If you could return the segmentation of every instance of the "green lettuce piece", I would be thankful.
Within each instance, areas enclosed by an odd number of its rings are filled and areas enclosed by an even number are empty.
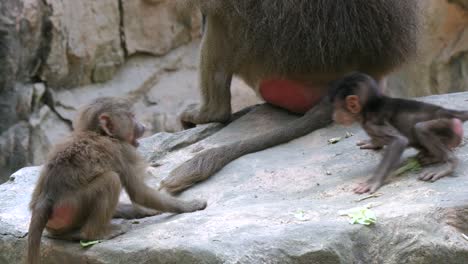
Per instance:
[[[306,212],[302,210],[298,210],[294,215],[296,219],[297,219],[301,221],[306,221],[310,220],[310,218],[306,213]]]
[[[358,208],[354,210],[353,210],[349,213],[348,214],[349,217],[351,217],[350,223],[352,224],[356,224],[367,225],[375,224],[377,219],[375,213],[371,210],[367,208]]]
[[[421,166],[419,162],[416,158],[409,158],[402,167],[399,168],[395,171],[395,175],[401,175],[407,172],[416,172],[420,171],[422,167]]]
[[[340,215],[345,215],[351,218],[348,223],[355,224],[368,225],[375,224],[377,221],[377,217],[373,211],[369,209],[369,205],[364,207],[359,207],[339,212]]]
[[[89,247],[93,245],[97,244],[101,242],[101,240],[88,241],[80,240],[80,245],[84,248]]]

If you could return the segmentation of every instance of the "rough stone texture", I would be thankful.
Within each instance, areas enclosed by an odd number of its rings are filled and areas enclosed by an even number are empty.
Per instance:
[[[30,151],[32,155],[32,159],[31,160],[32,164],[40,164],[44,163],[47,154],[53,145],[62,140],[71,132],[71,127],[65,123],[47,106],[43,106],[39,111],[37,115],[32,116],[29,122],[31,126],[31,136]]]
[[[50,53],[41,70],[41,77],[51,87],[62,88],[88,84],[92,82],[101,82],[111,79],[114,73],[124,60],[124,52],[122,48],[119,25],[120,25],[119,0],[107,0],[95,1],[91,0],[73,1],[45,0],[52,10],[50,17],[51,27]]]
[[[242,157],[227,166],[209,180],[195,186],[182,194],[183,198],[201,197],[208,199],[208,207],[203,211],[180,215],[163,214],[133,222],[131,230],[126,234],[84,250],[78,244],[42,238],[42,256],[44,263],[279,263],[345,263],[426,264],[431,263],[464,264],[468,258],[468,244],[460,232],[446,224],[447,209],[468,204],[468,145],[464,145],[455,151],[461,161],[454,177],[448,177],[432,183],[418,181],[413,173],[393,178],[378,191],[382,196],[358,202],[362,196],[351,193],[353,186],[369,176],[381,156],[375,152],[358,149],[354,144],[365,137],[364,132],[356,126],[347,129],[337,126],[330,126],[283,145]],[[160,134],[142,141],[141,151],[148,157],[157,152],[158,167],[151,169],[153,176],[147,182],[154,187],[171,169],[187,158],[194,149],[213,147],[225,140],[237,140],[242,137],[249,137],[278,123],[285,124],[296,117],[273,108],[262,106],[233,124],[206,138],[197,134],[211,131],[208,125],[175,134]],[[0,263],[19,263],[24,256],[29,215],[27,206],[39,167],[22,169],[13,175],[11,181],[0,186]],[[369,227],[349,224],[347,217],[339,216],[339,211],[371,203],[377,216],[377,224]],[[466,110],[467,93],[428,97],[424,100]],[[327,144],[328,139],[344,135],[346,131],[354,132],[354,136],[342,140],[335,144]],[[173,150],[187,139],[191,142],[204,139],[185,148],[165,153],[164,148]],[[266,111],[271,112],[269,121],[259,123],[256,117]],[[301,209],[306,217],[295,217]],[[151,149],[159,139],[158,149]],[[414,151],[408,151],[405,156],[413,155]]]
[[[101,84],[93,84],[72,89],[56,91],[53,96],[55,108],[60,115],[69,120],[73,119],[79,107],[97,97],[113,95],[132,98],[135,103],[136,113],[149,129],[149,134],[161,131],[179,131],[183,128],[178,120],[179,112],[189,104],[199,100],[199,94],[197,88],[197,73],[198,41],[177,49],[167,55],[156,59],[146,56],[134,56],[128,60],[111,81]],[[235,78],[232,88],[232,99],[233,111],[237,111],[247,106],[261,102],[255,95],[256,94],[241,81]]]
[[[148,105],[156,105],[157,101],[147,103],[144,92],[157,83],[159,78],[169,78],[171,71],[177,70],[173,65],[179,65],[176,60],[183,61],[181,53],[176,51],[160,68],[161,59],[148,56],[134,56],[128,60],[127,66],[122,70],[126,72],[124,85],[115,85],[123,80],[118,76],[111,82],[104,85],[87,86],[86,84],[111,80],[119,66],[124,63],[125,44],[122,12],[126,14],[130,33],[138,27],[146,34],[134,36],[128,43],[134,45],[138,42],[142,42],[142,47],[153,42],[152,51],[136,46],[132,53],[141,51],[161,54],[169,51],[194,37],[199,24],[177,18],[167,7],[167,2],[151,6],[139,1],[106,0],[102,1],[6,0],[0,2],[0,139],[2,143],[0,183],[13,171],[28,164],[41,164],[51,144],[59,140],[64,132],[68,131],[73,115],[67,115],[67,98],[80,104],[96,96],[109,95],[136,96],[136,104],[139,112],[145,112],[148,123],[158,131],[174,131],[182,129],[176,118],[177,104],[168,106],[157,107],[155,112],[147,112]],[[18,144],[13,133],[19,129],[32,141],[21,141],[27,145]],[[192,45],[190,59],[196,60],[196,46]],[[165,98],[156,96],[154,91],[151,99],[166,102]],[[195,72],[195,62],[191,62],[190,73],[185,80]],[[139,62],[145,62],[145,72],[140,72]],[[175,91],[169,96],[178,96],[180,89]],[[19,122],[31,120],[31,126]],[[56,109],[62,110],[65,116],[60,116]],[[48,84],[35,83],[40,79]],[[183,102],[185,97],[180,96],[179,102]],[[66,95],[75,96],[77,92],[80,96],[73,98]],[[181,86],[182,90],[193,87]],[[63,90],[71,87],[78,87],[71,90]],[[65,98],[63,103],[56,99]],[[60,95],[54,97],[54,90]],[[177,23],[175,27],[169,27],[173,23]],[[122,3],[128,8],[125,12]],[[20,153],[19,145],[23,146]]]
[[[2,70],[0,86],[2,90],[6,86],[11,86],[11,83],[18,80],[24,81],[35,75],[43,57],[42,53],[46,52],[43,41],[43,33],[47,25],[45,16],[47,9],[41,0],[24,0],[20,1],[14,0],[3,0],[0,5],[0,34],[1,40],[0,57],[2,61],[1,71]]]
[[[6,131],[0,134],[0,183],[2,183],[16,170],[27,165],[41,163],[51,145],[59,139],[61,134],[63,135],[64,126],[70,130],[68,125],[61,120],[53,111],[50,111],[49,107],[42,103],[45,97],[46,87],[41,83],[23,85],[16,83],[14,90],[16,99],[14,103],[16,112],[16,117],[21,121],[12,126]]]
[[[91,0],[79,1],[68,1],[46,0],[52,11],[49,18],[52,24],[50,32],[50,53],[41,69],[41,77],[51,88],[67,88],[103,82],[111,79],[125,59],[125,54],[130,55],[139,52],[162,55],[192,39],[192,30],[198,27],[191,19],[177,16],[175,11],[171,9],[168,0],[155,4],[148,4],[144,1],[138,0],[111,0],[95,1]]]
[[[21,85],[16,82],[26,82],[32,77],[36,75],[40,63],[47,51],[45,42],[42,37],[42,33],[45,29],[47,24],[45,18],[46,8],[41,0],[26,0],[22,1],[12,0],[2,0],[0,3],[0,134],[19,121],[20,117],[17,116],[16,109]]]
[[[468,9],[464,9],[457,5],[446,1],[430,0],[428,1],[423,1],[427,9],[424,15],[425,19],[425,26],[421,33],[420,50],[418,56],[390,78],[389,83],[389,92],[394,95],[407,96],[411,97],[452,92],[465,91],[468,80]],[[467,1],[448,1],[466,5]]]
[[[29,164],[29,154],[28,149],[30,145],[30,128],[27,122],[22,121],[18,123],[11,127],[6,131],[0,134],[0,184],[7,180],[12,173],[21,168]]]
[[[150,3],[140,0],[128,0],[122,1],[123,9],[123,19],[125,39],[125,43],[128,53],[131,54],[138,52],[143,52],[158,55],[162,55],[179,46],[190,41],[192,37],[191,26],[191,19],[179,16],[171,8],[171,0],[159,1],[155,3]]]
[[[140,140],[141,147],[140,145],[139,151],[150,161],[152,161],[152,165],[156,166],[158,159],[165,156],[169,153],[178,150],[202,140],[213,134],[222,128],[222,125],[218,123],[211,123],[204,125],[200,125],[194,128],[189,131],[183,131],[175,133],[168,133],[164,132],[158,133],[152,136]]]

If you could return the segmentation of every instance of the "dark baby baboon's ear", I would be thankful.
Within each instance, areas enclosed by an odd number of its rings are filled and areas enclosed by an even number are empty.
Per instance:
[[[348,111],[354,114],[360,113],[361,111],[361,106],[359,101],[359,97],[356,95],[350,95],[345,98],[346,107]]]
[[[101,114],[99,117],[99,125],[102,130],[109,136],[113,136],[114,134],[114,129],[111,118],[110,117],[108,114]]]

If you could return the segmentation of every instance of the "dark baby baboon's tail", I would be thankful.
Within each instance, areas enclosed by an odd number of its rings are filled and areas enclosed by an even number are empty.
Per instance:
[[[463,122],[467,121],[468,119],[468,111],[464,111],[450,110],[450,114],[454,117],[461,120]]]
[[[40,247],[41,237],[50,215],[52,211],[53,206],[53,202],[49,199],[42,199],[41,201],[37,202],[35,206],[32,211],[31,220],[28,233],[28,245],[27,264],[35,264],[40,263]]]

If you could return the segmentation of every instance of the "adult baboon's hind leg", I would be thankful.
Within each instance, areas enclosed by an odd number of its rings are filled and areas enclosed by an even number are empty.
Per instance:
[[[161,182],[161,188],[166,190],[171,193],[181,192],[192,185],[208,178],[234,159],[246,154],[262,150],[276,145],[281,144],[305,135],[330,123],[331,119],[332,108],[327,99],[323,99],[321,103],[310,110],[303,116],[282,126],[259,135],[250,138],[244,139],[219,147],[208,149],[199,153],[191,159],[185,162],[172,171],[168,177]]]

